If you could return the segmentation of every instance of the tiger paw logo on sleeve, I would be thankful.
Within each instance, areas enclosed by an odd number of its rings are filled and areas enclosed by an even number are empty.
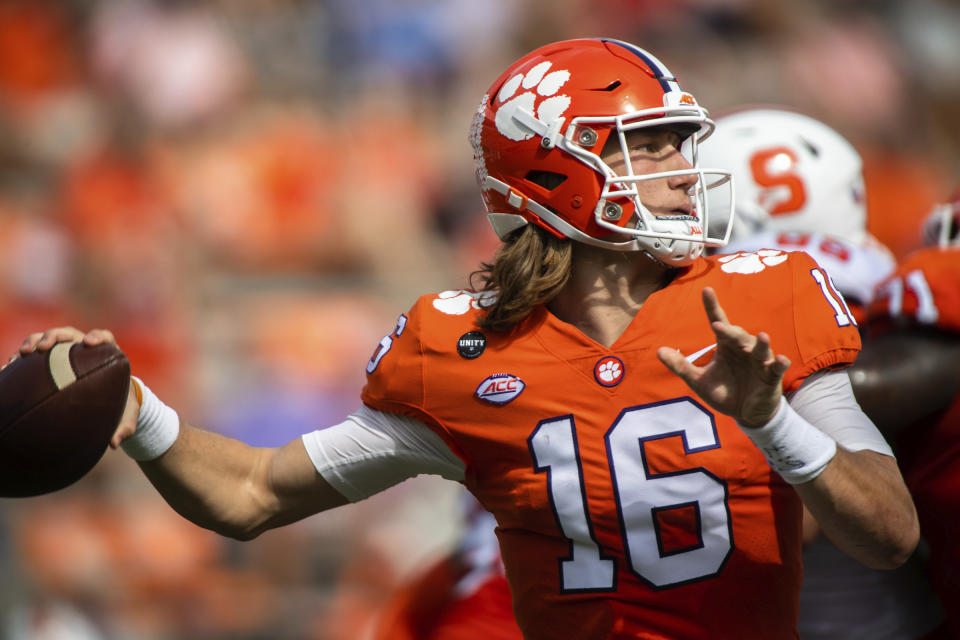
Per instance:
[[[720,258],[721,268],[726,273],[748,274],[759,273],[767,268],[781,264],[788,259],[787,253],[779,250],[765,249],[754,252],[741,252]]]
[[[467,313],[472,309],[480,309],[485,299],[485,294],[470,292],[462,290],[450,290],[439,293],[433,301],[432,304],[435,309],[447,315],[463,315]]]

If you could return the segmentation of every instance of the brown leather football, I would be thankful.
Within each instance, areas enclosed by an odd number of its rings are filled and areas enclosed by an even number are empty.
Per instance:
[[[26,497],[52,492],[70,485],[90,471],[102,457],[118,424],[125,406],[130,382],[130,366],[125,354],[114,345],[104,344],[89,347],[80,343],[58,343],[49,351],[32,353],[17,359],[0,372],[0,497]]]

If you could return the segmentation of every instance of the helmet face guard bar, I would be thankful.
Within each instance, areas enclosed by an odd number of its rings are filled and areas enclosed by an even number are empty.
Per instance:
[[[608,179],[594,213],[595,221],[597,225],[609,230],[637,236],[697,242],[713,247],[725,246],[729,241],[732,225],[728,222],[722,225],[723,234],[711,235],[709,230],[717,226],[711,224],[710,215],[706,202],[706,193],[710,190],[729,185],[725,199],[728,212],[732,212],[734,199],[731,172],[719,169],[689,169],[660,172],[639,176],[618,176]],[[697,182],[689,195],[699,216],[657,216],[650,212],[642,202],[635,188],[612,191],[611,187],[617,185],[633,184],[645,181],[667,178],[681,175],[697,175]],[[636,228],[625,228],[611,223],[603,218],[607,199],[627,197],[632,198],[636,212]],[[679,233],[670,231],[666,223],[679,220],[693,222],[700,226],[702,233]]]
[[[656,107],[624,115],[605,117],[579,117],[573,119],[557,146],[604,176],[605,180],[602,192],[594,210],[594,220],[598,226],[611,231],[638,237],[695,242],[711,246],[724,246],[729,240],[733,224],[734,196],[731,172],[723,169],[698,167],[698,143],[712,133],[714,127],[705,110],[699,107]],[[662,128],[674,125],[695,125],[699,128],[689,135],[692,168],[636,175],[630,162],[625,162],[627,175],[618,175],[595,153],[588,151],[576,143],[577,132],[587,125],[612,126],[624,158],[630,158],[626,136],[628,132],[645,128]],[[689,194],[697,216],[656,216],[642,203],[635,185],[640,182],[667,178],[681,175],[696,175],[697,181]],[[634,206],[635,216],[632,227],[614,224],[605,218],[609,200],[628,198]],[[728,194],[722,199],[726,213],[723,225],[711,224],[706,192],[728,184]],[[710,230],[716,228],[722,229],[721,233],[711,235]],[[695,223],[691,232],[682,230],[691,227],[687,223]]]

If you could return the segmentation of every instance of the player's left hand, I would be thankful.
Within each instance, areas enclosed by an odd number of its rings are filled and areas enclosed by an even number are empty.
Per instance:
[[[781,386],[783,376],[791,363],[787,357],[773,353],[768,334],[761,332],[754,336],[741,327],[730,324],[713,289],[708,287],[702,291],[703,303],[717,342],[717,350],[713,359],[702,368],[691,363],[675,349],[661,346],[656,354],[663,364],[686,382],[689,387],[714,409],[735,418],[742,426],[759,428],[767,423],[776,413],[782,393]]]

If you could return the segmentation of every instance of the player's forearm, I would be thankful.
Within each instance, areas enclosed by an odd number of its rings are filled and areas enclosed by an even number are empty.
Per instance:
[[[807,483],[794,486],[823,531],[837,547],[869,567],[881,569],[892,569],[902,564],[913,552],[919,539],[919,527],[914,506],[893,458],[871,451],[850,452],[838,446],[836,455],[819,476]]]
[[[113,442],[140,463],[142,469],[161,494],[176,511],[198,525],[237,539],[250,539],[268,529],[295,521],[317,512],[346,503],[346,499],[330,486],[317,471],[299,437],[281,448],[256,448],[234,439],[193,427],[181,419],[174,410],[166,405],[138,378],[134,378],[127,406]]]
[[[168,503],[179,513],[198,525],[228,536],[240,539],[252,538],[264,529],[264,525],[278,509],[277,500],[270,495],[267,484],[270,450],[250,447],[238,441],[211,432],[200,430],[181,421],[180,431],[172,447],[157,459],[140,463],[142,470]]]
[[[269,529],[291,523],[316,513],[345,504],[347,500],[325,481],[316,471],[299,438],[279,448],[255,448],[233,439],[181,423],[180,432],[172,447],[156,460],[140,463],[143,471],[169,504],[179,513],[196,524],[233,538],[248,540]]]

